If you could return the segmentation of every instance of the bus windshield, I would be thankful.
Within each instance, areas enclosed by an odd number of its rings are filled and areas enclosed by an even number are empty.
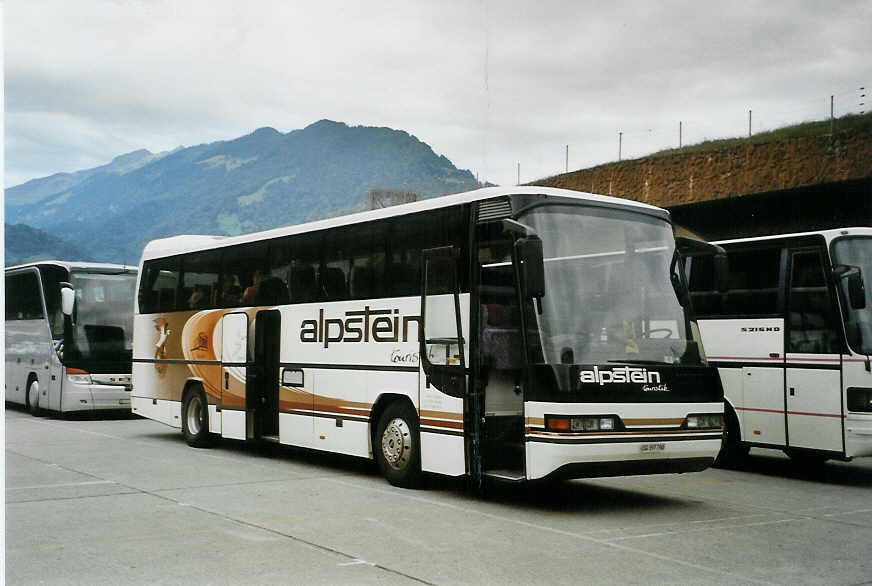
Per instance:
[[[91,365],[101,363],[129,362],[132,354],[133,309],[136,273],[109,274],[85,272],[73,272],[71,279],[76,297],[71,329],[64,338],[64,363]]]
[[[665,220],[643,214],[614,209],[583,206],[547,205],[534,208],[519,219],[536,230],[543,241],[546,285],[541,314],[535,312],[541,346],[541,358],[548,364],[602,364],[607,363],[701,365],[698,343],[691,336],[684,308],[680,304],[670,276],[670,267],[681,270],[674,261],[675,247],[672,226]]]
[[[856,267],[860,270],[865,287],[866,307],[862,309],[853,309],[846,303],[845,324],[849,343],[856,352],[867,355],[872,354],[872,237],[845,237],[835,241],[832,246],[834,264]],[[843,278],[842,283],[844,301],[848,299],[847,280]]]

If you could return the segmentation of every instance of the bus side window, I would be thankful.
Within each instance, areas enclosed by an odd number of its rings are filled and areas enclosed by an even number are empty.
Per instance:
[[[219,249],[190,254],[184,258],[182,269],[181,307],[178,309],[204,309],[215,307],[218,295],[218,288],[221,253]],[[237,293],[241,296],[241,290]]]
[[[692,258],[690,263],[689,288],[694,310],[698,317],[731,316],[756,317],[777,315],[778,309],[779,270],[781,254],[781,247],[749,250],[728,250],[729,266],[729,291],[725,294],[720,293],[715,285],[713,258],[704,256]]]
[[[143,268],[143,275],[140,281],[139,300],[139,312],[143,314],[152,313],[167,312],[176,310],[176,292],[179,279],[179,258],[175,257],[145,261]]]
[[[216,295],[216,306],[225,308],[243,306],[259,305],[260,289],[265,281],[269,281],[271,277],[265,266],[267,247],[266,242],[253,242],[228,248],[224,251],[222,259],[221,280],[220,290]]]
[[[787,352],[828,354],[840,352],[832,301],[828,289],[820,253],[816,251],[793,253],[791,271],[788,318],[789,330],[787,345]]]
[[[6,277],[6,321],[39,319],[43,317],[42,299],[39,288],[39,283],[35,273],[27,272]]]
[[[453,245],[462,249],[464,233],[467,229],[463,209],[457,208],[424,212],[393,219],[391,223],[392,234],[390,252],[390,261],[386,278],[388,282],[388,294],[395,297],[416,296],[421,294],[421,251],[431,248]],[[461,291],[468,291],[466,255],[462,250],[459,259],[458,273]]]
[[[47,265],[42,265],[40,268],[40,274],[43,285],[43,289],[48,317],[53,339],[59,339],[63,337],[63,331],[64,323],[60,299],[60,282],[69,280],[69,275],[67,270],[59,266]]]
[[[5,317],[6,321],[15,321],[21,319],[21,312],[22,296],[20,290],[20,275],[13,275],[11,276],[6,276],[5,287]]]

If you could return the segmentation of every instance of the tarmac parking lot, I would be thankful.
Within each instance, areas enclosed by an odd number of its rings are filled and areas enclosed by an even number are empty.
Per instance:
[[[6,577],[8,584],[358,584],[565,583],[588,584],[859,584],[872,582],[872,459],[827,464],[819,470],[800,470],[778,452],[755,450],[742,470],[711,469],[695,474],[579,480],[530,485],[496,485],[483,498],[465,491],[461,482],[433,477],[422,490],[392,488],[367,461],[297,450],[224,441],[209,449],[190,449],[176,430],[153,421],[120,416],[71,420],[32,417],[22,410],[6,406]]]

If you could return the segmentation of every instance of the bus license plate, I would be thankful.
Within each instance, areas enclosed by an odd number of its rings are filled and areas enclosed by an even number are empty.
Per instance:
[[[665,451],[665,443],[649,443],[645,444],[640,444],[640,452],[645,453],[661,452]]]

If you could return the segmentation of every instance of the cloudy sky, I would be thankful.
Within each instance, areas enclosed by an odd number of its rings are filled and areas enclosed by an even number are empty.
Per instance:
[[[4,6],[5,109],[5,182],[8,187],[35,177],[101,165],[119,154],[140,148],[158,151],[236,137],[266,125],[287,133],[324,118],[355,124],[404,129],[479,178],[501,184],[515,184],[519,162],[522,182],[564,171],[567,143],[571,170],[617,159],[619,131],[624,159],[677,145],[679,121],[683,122],[683,143],[747,133],[749,108],[754,131],[828,116],[830,95],[835,95],[836,115],[860,110],[859,86],[872,87],[872,0],[703,2],[547,0],[318,1],[67,1],[8,0]]]

